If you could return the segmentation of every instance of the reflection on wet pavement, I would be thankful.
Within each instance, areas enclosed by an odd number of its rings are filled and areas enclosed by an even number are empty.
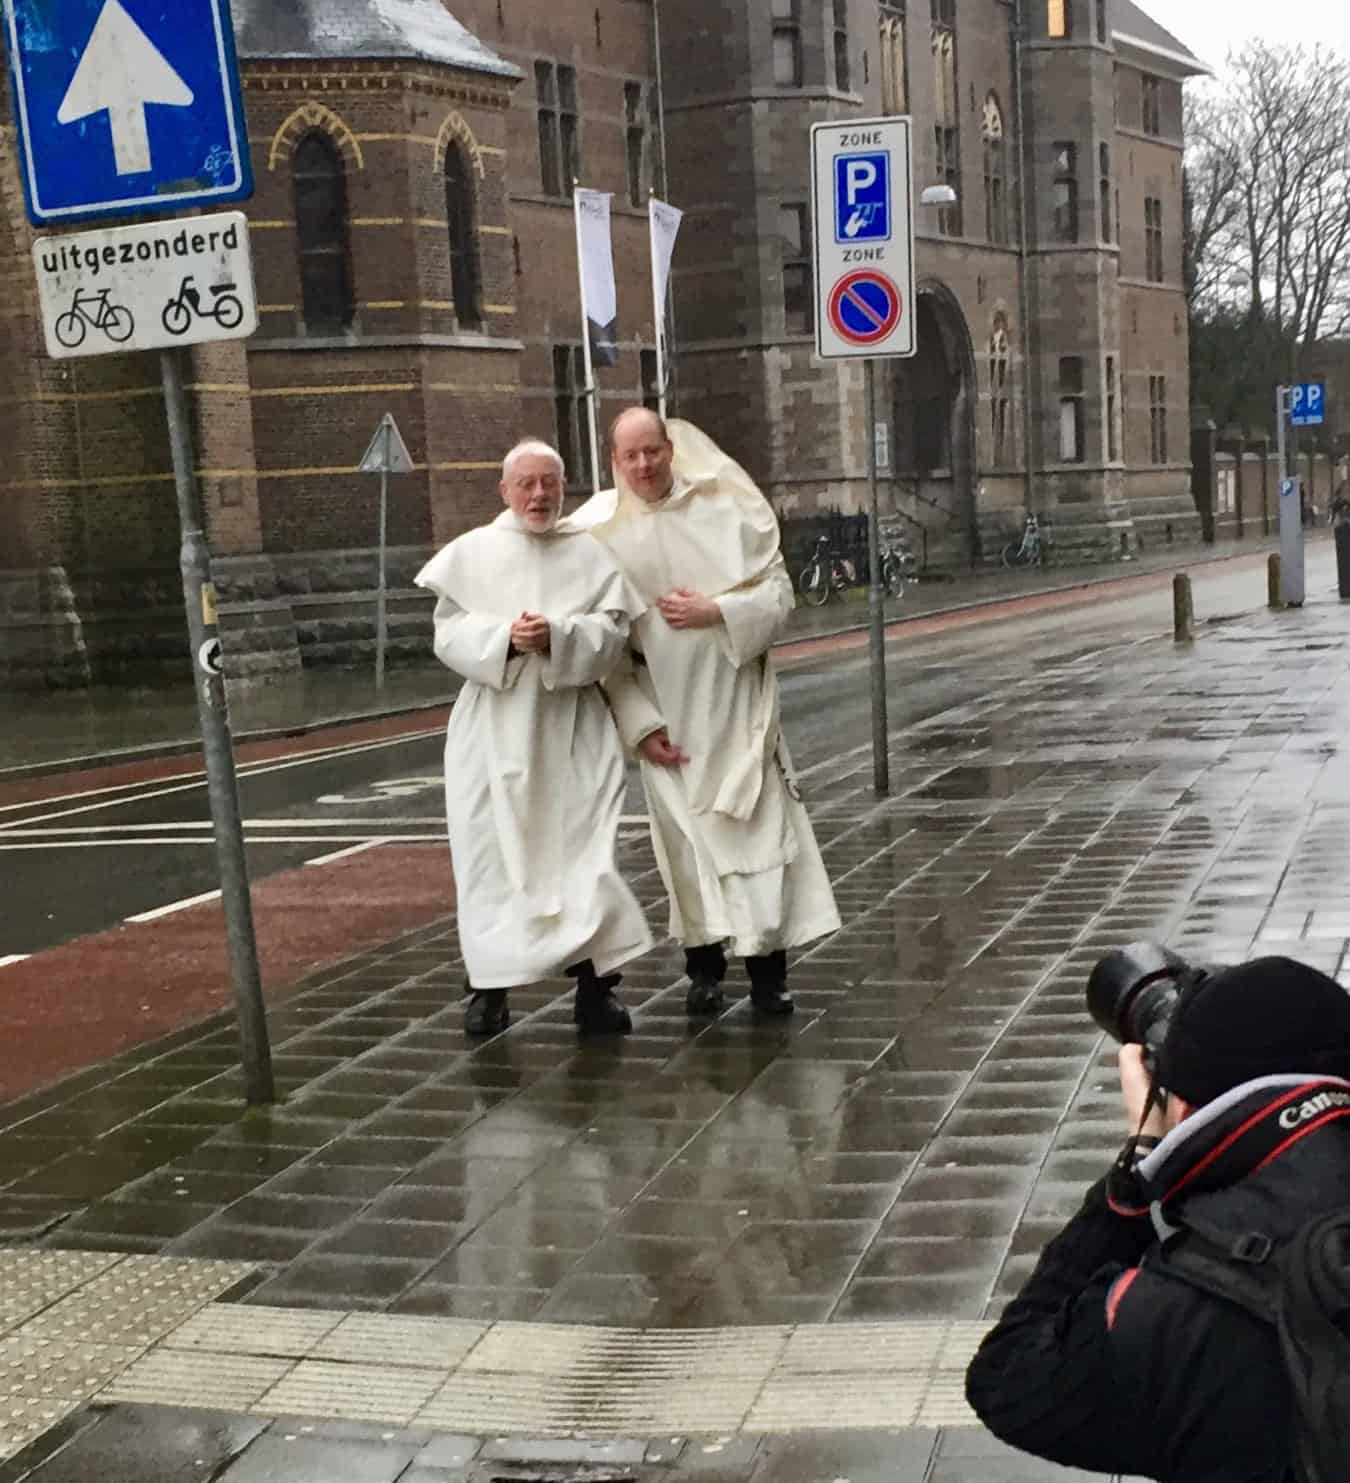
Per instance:
[[[131,1053],[8,1110],[0,1136],[0,1232],[53,1247],[247,1261],[259,1271],[240,1301],[266,1306],[677,1329],[858,1320],[983,1320],[997,1310],[1121,1138],[1110,1056],[1082,1010],[1083,982],[1100,953],[1144,934],[1208,960],[1283,950],[1341,974],[1350,924],[1343,841],[1350,814],[1350,773],[1342,759],[1350,617],[1316,603],[1299,614],[1256,617],[1185,650],[1155,642],[1082,655],[996,685],[1007,661],[993,654],[984,695],[893,738],[894,799],[874,801],[866,751],[807,755],[808,791],[846,927],[794,965],[799,1014],[788,1026],[758,1024],[741,1001],[711,1027],[686,1023],[677,952],[658,950],[626,977],[637,1031],[621,1044],[577,1046],[562,981],[520,991],[510,1033],[476,1050],[463,1041],[453,923],[441,923],[303,984],[271,1016],[283,1105],[241,1116],[233,1026],[222,1020]],[[657,922],[665,915],[649,847],[631,842],[625,864]]]

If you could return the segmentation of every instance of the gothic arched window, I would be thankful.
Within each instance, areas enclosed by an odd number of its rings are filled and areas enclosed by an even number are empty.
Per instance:
[[[447,149],[445,163],[445,186],[452,292],[457,322],[460,328],[477,328],[482,320],[475,202],[471,167],[462,149],[452,142]]]
[[[293,154],[292,167],[304,326],[311,333],[338,332],[351,326],[354,314],[346,177],[341,155],[332,140],[323,132],[313,131],[300,140]]]
[[[1003,117],[996,94],[990,93],[985,100],[982,123],[984,163],[987,241],[995,245],[1006,245],[1008,240],[1007,181],[1007,151]]]
[[[1000,313],[994,316],[989,351],[992,462],[995,467],[1002,467],[1009,462],[1010,358],[1010,346],[1007,317]]]
[[[883,112],[889,115],[908,113],[907,63],[906,54],[906,16],[904,0],[884,0],[880,7],[880,48],[882,104]]]

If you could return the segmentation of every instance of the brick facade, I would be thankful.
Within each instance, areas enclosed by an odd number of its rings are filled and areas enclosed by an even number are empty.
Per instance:
[[[549,175],[540,127],[556,140],[575,93],[575,169],[581,184],[612,192],[621,362],[598,373],[601,419],[650,391],[655,338],[644,199],[656,187],[688,212],[675,267],[676,406],[743,458],[785,515],[860,506],[866,486],[861,367],[820,362],[791,293],[791,224],[809,200],[808,127],[816,120],[881,113],[885,80],[876,0],[799,0],[793,9],[798,77],[785,80],[782,29],[763,0],[660,0],[666,155],[656,129],[652,0],[554,0],[547,6],[459,0],[453,14],[503,68],[406,56],[245,53],[245,97],[257,190],[248,206],[262,324],[252,341],[194,352],[191,377],[198,462],[236,674],[289,675],[303,663],[359,657],[371,643],[378,481],[355,470],[382,413],[394,413],[418,468],[390,483],[394,584],[404,587],[428,550],[496,512],[496,467],[506,446],[527,432],[567,443],[576,492],[584,493],[585,425],[573,361],[581,343],[567,159]],[[999,0],[910,0],[903,81],[916,136],[916,185],[939,178],[938,124],[948,128],[961,204],[957,236],[926,208],[918,220],[919,357],[881,367],[878,396],[895,457],[882,494],[888,509],[925,527],[930,554],[955,562],[995,551],[1031,507],[1049,516],[1061,540],[1102,555],[1190,533],[1186,318],[1181,283],[1180,92],[1195,65],[1123,0],[1111,0],[1111,37],[1096,35],[1094,0],[1067,0],[1074,34],[1049,37],[1046,0],[1027,0],[1020,40]],[[176,517],[156,360],[147,356],[50,363],[42,350],[11,132],[0,135],[0,432],[12,453],[0,486],[0,685],[119,680],[182,663]],[[336,328],[306,324],[295,152],[314,134],[326,140],[346,187],[351,322]],[[447,210],[447,168],[470,180],[478,313],[457,311]],[[1076,240],[1066,242],[1055,152],[1066,141],[1076,150]],[[393,607],[396,643],[425,649],[425,612],[417,595],[399,592]],[[934,63],[929,6],[954,38],[949,72]],[[1109,158],[1109,234],[1100,216],[1102,148]],[[1161,264],[1145,227],[1160,201]],[[1078,360],[1082,387],[1065,391],[1065,361]],[[1080,442],[1066,461],[1065,417]]]

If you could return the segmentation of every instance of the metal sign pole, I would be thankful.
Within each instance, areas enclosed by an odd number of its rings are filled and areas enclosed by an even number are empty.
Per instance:
[[[875,359],[867,358],[864,363],[867,422],[869,509],[868,532],[869,588],[868,595],[872,730],[873,734],[874,788],[879,797],[889,795],[889,744],[885,650],[884,595],[881,576],[875,378]]]
[[[390,451],[390,427],[384,425],[384,454],[380,477],[380,485],[376,659],[375,679],[377,691],[384,688],[387,635],[387,530]]]
[[[1288,453],[1288,420],[1291,408],[1291,388],[1281,385],[1276,389],[1276,414],[1278,459],[1280,474],[1279,524],[1281,563],[1280,596],[1286,606],[1301,607],[1305,599],[1304,544],[1303,537],[1300,480],[1295,469],[1291,474]]]
[[[166,349],[160,356],[182,540],[181,561],[190,643],[226,927],[229,959],[239,1022],[245,1092],[251,1105],[275,1101],[269,1038],[259,968],[221,656],[216,598],[196,481],[180,351]]]

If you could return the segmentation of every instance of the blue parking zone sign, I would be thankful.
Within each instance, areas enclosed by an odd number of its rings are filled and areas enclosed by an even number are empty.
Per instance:
[[[1324,383],[1301,383],[1290,387],[1290,418],[1292,426],[1319,426],[1324,424],[1326,403]]]
[[[834,163],[835,195],[835,240],[839,243],[860,243],[889,241],[892,233],[891,210],[891,162],[888,150],[837,154]]]
[[[156,213],[242,200],[253,191],[229,0],[1,0],[26,198],[31,219],[40,225],[135,213]]]

